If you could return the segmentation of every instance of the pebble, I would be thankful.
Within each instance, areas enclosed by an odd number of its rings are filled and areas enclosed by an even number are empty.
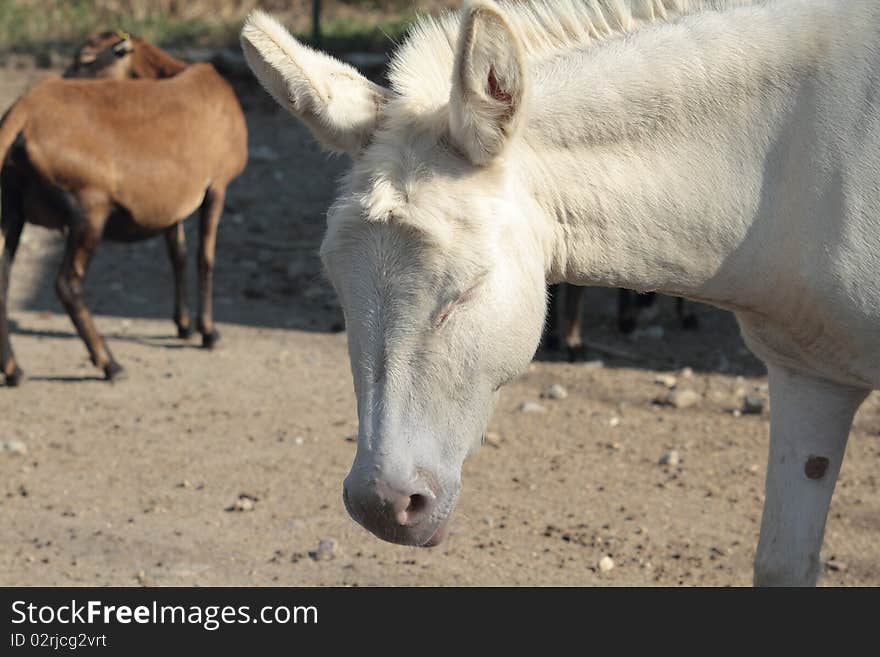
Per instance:
[[[242,493],[232,505],[225,510],[231,512],[247,512],[253,510],[257,500],[249,495],[243,494]]]
[[[615,563],[611,557],[606,555],[599,560],[598,566],[600,571],[606,573],[611,571],[615,567]]]
[[[758,415],[762,413],[764,409],[764,400],[760,395],[750,394],[745,396],[742,407],[742,413]]]
[[[338,542],[334,539],[324,539],[319,542],[317,549],[309,552],[310,558],[315,561],[325,561],[333,559],[340,554],[340,550]]]
[[[542,413],[546,412],[546,408],[540,404],[535,402],[526,402],[521,405],[520,410],[525,413]]]
[[[549,389],[544,393],[543,397],[555,400],[562,400],[568,397],[568,393],[565,387],[560,384],[554,384],[549,387]]]
[[[674,388],[677,384],[677,378],[672,375],[659,375],[654,379],[654,383],[658,385],[662,385],[668,388]]]
[[[597,360],[592,360],[583,362],[580,367],[587,370],[591,370],[600,369],[604,368],[604,361],[600,359],[595,359]]]
[[[298,436],[294,438],[294,441],[295,445],[300,446],[304,444],[304,440],[302,437]]]
[[[26,455],[28,451],[27,445],[23,442],[15,440],[0,443],[0,451],[18,455]]]
[[[614,428],[620,425],[621,420],[618,416],[614,416],[609,419],[608,423],[609,427]]]
[[[499,447],[502,441],[502,437],[498,432],[490,431],[485,434],[485,443],[494,447]]]
[[[701,399],[700,395],[693,390],[685,388],[686,389],[677,389],[670,392],[666,399],[666,403],[676,408],[687,408],[696,405]]]
[[[680,456],[677,450],[671,450],[667,452],[660,458],[659,463],[661,465],[668,465],[672,467],[678,466],[680,462]]]
[[[679,374],[681,378],[685,379],[689,379],[693,378],[694,374],[692,367],[686,367],[681,370]]]

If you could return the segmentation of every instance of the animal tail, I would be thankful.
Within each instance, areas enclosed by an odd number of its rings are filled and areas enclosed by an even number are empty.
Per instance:
[[[0,121],[0,165],[4,161],[10,149],[20,133],[25,126],[27,118],[27,113],[24,105],[20,102],[16,102],[5,114]]]

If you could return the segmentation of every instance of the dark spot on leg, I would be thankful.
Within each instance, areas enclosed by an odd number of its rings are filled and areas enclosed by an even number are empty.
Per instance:
[[[821,479],[825,474],[829,464],[829,459],[825,457],[811,455],[807,461],[804,470],[807,478],[815,480]]]

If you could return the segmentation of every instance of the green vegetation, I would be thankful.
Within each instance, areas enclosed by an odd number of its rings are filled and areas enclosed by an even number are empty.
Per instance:
[[[44,53],[50,50],[65,52],[75,48],[88,34],[101,29],[120,29],[143,36],[164,47],[215,47],[236,46],[242,19],[253,7],[262,7],[279,15],[294,32],[307,41],[311,39],[311,0],[0,0],[0,52]],[[415,2],[407,0],[324,0],[322,15],[322,46],[333,51],[357,50],[379,52],[390,51],[405,32],[415,15]]]

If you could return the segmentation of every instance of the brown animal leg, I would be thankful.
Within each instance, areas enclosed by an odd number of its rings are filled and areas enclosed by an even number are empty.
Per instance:
[[[82,212],[74,212],[73,221],[68,230],[64,258],[56,283],[56,292],[90,353],[93,364],[103,369],[107,380],[112,380],[122,374],[122,369],[113,358],[104,340],[97,330],[83,297],[83,282],[89,264],[100,241],[108,213],[107,207],[101,204],[96,207],[89,208]]]
[[[178,330],[178,338],[188,339],[192,332],[191,320],[187,304],[186,265],[186,246],[184,229],[182,222],[165,230],[166,245],[173,269],[175,289],[175,301],[174,320]]]
[[[568,359],[571,363],[584,359],[585,351],[582,341],[582,323],[583,287],[567,284],[565,286],[564,299],[561,310],[561,324],[562,334],[561,339],[565,347]]]
[[[225,199],[225,188],[208,188],[201,210],[200,227],[199,270],[200,302],[198,324],[198,329],[202,336],[203,348],[212,349],[220,337],[213,324],[212,300],[213,292],[213,275],[217,230]]]
[[[16,362],[10,341],[7,312],[8,298],[8,288],[12,265],[19,242],[24,222],[19,189],[17,185],[10,184],[10,174],[5,170],[2,175],[0,206],[0,247],[2,251],[0,258],[0,366],[7,385],[16,386],[22,382],[24,375]]]

